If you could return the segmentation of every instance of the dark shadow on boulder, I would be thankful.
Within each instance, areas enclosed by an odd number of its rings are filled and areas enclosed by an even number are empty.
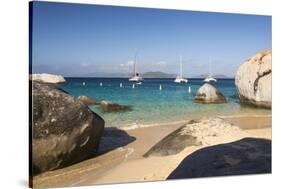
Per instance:
[[[246,138],[230,143],[217,145],[198,150],[185,158],[173,172],[169,175],[167,179],[197,178],[200,177],[225,176],[232,175],[259,174],[262,173],[271,173],[271,140],[252,138]]]
[[[97,153],[97,157],[98,156],[115,149],[119,147],[122,147],[136,140],[136,138],[129,135],[128,134],[126,131],[113,127],[108,127],[110,128],[105,128],[99,145],[99,149]]]

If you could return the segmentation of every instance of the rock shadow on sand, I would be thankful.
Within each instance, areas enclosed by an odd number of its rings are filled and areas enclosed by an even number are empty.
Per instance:
[[[110,151],[111,151],[117,148],[125,146],[130,143],[136,140],[136,138],[131,136],[125,131],[124,130],[113,127],[107,127],[109,128],[105,128],[99,145],[99,149],[97,155],[98,156]]]
[[[199,177],[225,176],[234,175],[258,174],[265,173],[271,173],[271,140],[252,138],[245,138],[234,142],[207,147],[199,150],[186,157],[178,166],[167,178],[168,179],[198,178]]]

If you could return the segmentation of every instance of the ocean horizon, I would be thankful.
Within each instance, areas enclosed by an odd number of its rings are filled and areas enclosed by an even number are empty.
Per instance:
[[[188,83],[182,84],[174,83],[174,78],[145,78],[141,85],[137,85],[135,84],[133,89],[133,83],[128,81],[128,78],[87,77],[66,77],[66,83],[58,85],[59,87],[76,97],[83,95],[96,99],[108,101],[122,105],[126,105],[131,107],[132,111],[116,112],[102,112],[98,106],[94,105],[88,107],[92,110],[100,115],[105,121],[105,127],[141,127],[143,126],[170,123],[193,119],[204,116],[220,116],[248,114],[252,115],[265,114],[270,113],[270,110],[262,109],[258,109],[250,106],[240,105],[238,96],[235,85],[235,80],[230,78],[218,79],[218,82],[211,83],[227,98],[227,103],[221,104],[199,104],[194,102],[194,98],[197,91],[204,83],[203,78],[189,78]],[[188,90],[190,86],[191,91],[189,94]],[[119,86],[122,82],[122,87]],[[160,84],[162,89],[160,91]]]

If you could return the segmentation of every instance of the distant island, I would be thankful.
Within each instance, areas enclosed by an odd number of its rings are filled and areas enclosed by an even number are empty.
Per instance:
[[[229,79],[234,77],[230,77],[222,74],[218,74],[216,75],[212,75],[212,77],[219,79]],[[205,78],[209,75],[206,74],[202,74],[194,77],[192,78]]]
[[[76,75],[66,76],[64,77],[87,77],[106,78],[127,78],[131,76],[131,74],[127,73],[122,73],[118,72],[112,73],[114,72],[109,73],[101,72],[93,72],[95,73],[80,74]],[[167,73],[159,71],[147,71],[149,72],[140,73],[140,75],[144,78],[174,78],[178,75],[177,74]],[[232,79],[235,77],[228,76],[221,74],[216,74],[212,76],[217,79]],[[205,74],[199,74],[201,75],[189,76],[184,76],[187,78],[205,78],[209,75]]]
[[[171,74],[158,71],[154,71],[156,72],[146,72],[142,74],[142,77],[147,78],[175,78],[176,76],[176,74]]]

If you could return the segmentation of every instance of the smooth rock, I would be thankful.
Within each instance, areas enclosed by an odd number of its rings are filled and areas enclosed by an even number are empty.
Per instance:
[[[196,94],[194,101],[197,103],[204,103],[208,104],[215,103],[226,103],[226,99],[221,92],[212,85],[208,83],[205,83],[204,85],[199,88]]]
[[[40,74],[31,74],[30,76],[30,80],[35,81],[37,81],[45,83],[51,83],[55,84],[60,83],[64,83],[66,82],[63,76],[59,75],[47,74],[48,73],[44,73]]]
[[[176,154],[180,152],[186,148],[192,146],[207,146],[215,144],[221,143],[221,140],[226,141],[224,142],[232,141],[236,139],[235,137],[244,137],[245,133],[238,127],[231,124],[220,118],[201,118],[203,119],[189,121],[187,124],[174,131],[165,137],[144,154],[144,157],[157,156],[166,156]]]
[[[94,156],[97,152],[99,143],[104,129],[104,120],[99,116],[93,112],[83,103],[72,96],[56,88],[52,85],[33,81],[32,84],[32,124],[32,159],[33,173],[36,174],[46,171],[64,167],[76,163]]]
[[[236,74],[235,79],[235,83],[240,100],[241,103],[256,106],[256,107],[271,108],[272,100],[272,54],[271,50],[266,50],[256,54],[242,64],[239,68]]]
[[[182,131],[185,126],[183,126],[171,133],[164,138],[155,145],[148,151],[143,155],[144,157],[159,156],[166,156],[176,154],[178,153],[188,146],[198,145],[201,144],[197,142],[196,137],[193,136],[189,134],[181,134]]]

